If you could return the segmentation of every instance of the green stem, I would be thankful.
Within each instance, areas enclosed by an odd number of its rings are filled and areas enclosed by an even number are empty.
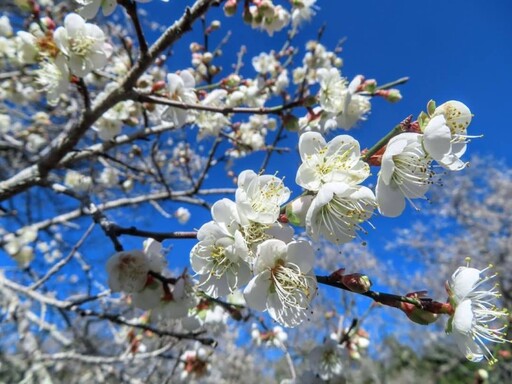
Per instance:
[[[388,143],[390,139],[399,134],[403,132],[403,123],[399,123],[387,134],[381,139],[362,156],[362,160],[367,162],[372,156]]]
[[[392,88],[396,86],[404,84],[409,81],[409,77],[403,77],[401,78],[400,78],[391,82],[383,84],[383,85],[377,87],[376,90],[384,90]]]

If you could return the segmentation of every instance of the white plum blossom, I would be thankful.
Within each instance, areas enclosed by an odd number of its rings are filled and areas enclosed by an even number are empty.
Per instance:
[[[136,250],[116,252],[108,261],[106,267],[108,275],[108,284],[113,292],[117,292],[122,291],[126,293],[136,293],[144,290],[148,281],[148,275],[149,271],[160,273],[166,265],[166,261],[162,253],[162,244],[151,238],[144,241],[144,251]]]
[[[203,111],[199,111],[195,120],[196,125],[199,127],[198,139],[201,139],[207,136],[211,136],[216,137],[222,129],[230,125],[230,120],[225,114],[216,112]],[[224,100],[227,95],[227,91],[222,89],[218,89],[209,93],[200,103],[200,105],[220,108],[224,106]]]
[[[345,94],[346,88],[345,82],[336,68],[321,68],[316,71],[320,87],[318,97],[320,105],[326,112],[337,114],[343,111],[344,105],[344,100],[343,95]]]
[[[176,74],[172,73],[167,75],[168,91],[170,100],[181,102],[187,104],[197,104],[197,97],[195,91],[195,80],[190,71],[186,70]],[[162,112],[162,119],[165,121],[172,122],[178,129],[188,122],[187,121],[189,113],[185,109],[169,106]]]
[[[274,76],[279,73],[280,65],[279,61],[277,61],[275,57],[275,53],[273,51],[269,54],[262,51],[258,56],[252,58],[252,64],[256,72],[263,75],[268,74]]]
[[[287,69],[282,69],[279,73],[275,80],[275,82],[273,86],[272,87],[272,92],[277,95],[278,95],[285,91],[289,84],[288,71]]]
[[[220,199],[211,208],[213,220],[203,225],[199,230],[197,236],[199,243],[194,246],[190,253],[190,259],[192,268],[199,277],[199,287],[209,295],[214,297],[223,296],[233,292],[240,286],[248,282],[251,277],[249,266],[245,260],[247,260],[249,251],[245,240],[241,232],[240,217],[235,203],[228,199]]]
[[[90,189],[92,185],[92,179],[90,176],[84,175],[76,171],[72,170],[68,170],[65,175],[64,180],[64,184],[78,192],[82,192],[86,191]]]
[[[179,358],[181,371],[180,378],[183,381],[193,381],[201,378],[205,376],[209,373],[211,367],[210,366],[209,358],[212,352],[208,352],[204,347],[198,347],[197,350],[188,350],[183,353]]]
[[[342,102],[342,108],[339,114],[337,114],[335,119],[338,126],[346,130],[348,130],[354,127],[358,121],[367,119],[364,117],[371,110],[370,98],[367,96],[361,95],[356,92],[363,79],[361,75],[355,77],[344,91],[341,98]]]
[[[249,10],[252,16],[252,21],[251,26],[254,28],[258,28],[266,31],[271,36],[273,36],[274,32],[279,31],[289,24],[291,17],[288,11],[280,5],[275,6],[270,2],[266,2],[262,7],[254,5],[250,6]]]
[[[8,17],[4,15],[0,17],[0,36],[3,37],[11,37],[13,34],[13,30]]]
[[[275,326],[270,330],[260,331],[257,324],[253,323],[251,327],[251,337],[254,342],[259,346],[263,343],[266,347],[272,347],[283,348],[284,344],[288,340],[288,335],[281,326]]]
[[[64,27],[57,28],[54,33],[54,39],[57,46],[66,57],[71,72],[77,76],[83,77],[92,71],[103,67],[107,63],[107,59],[110,55],[112,47],[105,42],[105,36],[102,30],[98,26],[88,23],[80,16],[74,13],[69,13],[64,20]]]
[[[458,101],[448,101],[435,109],[433,116],[424,129],[424,146],[427,153],[443,167],[453,171],[457,171],[463,169],[467,164],[459,159],[465,153],[468,141],[467,130],[472,118],[469,108],[464,104]]]
[[[301,195],[287,204],[286,209],[286,216],[289,222],[294,225],[304,227],[306,222],[306,216],[309,209],[315,196],[309,195]]]
[[[106,267],[108,275],[108,282],[110,289],[114,292],[118,292],[122,291],[126,293],[130,293],[139,292],[143,290],[146,284],[148,277],[148,273],[150,269],[149,265],[149,261],[146,254],[139,250],[134,250],[130,251],[126,251],[118,252],[111,257],[108,261]]]
[[[36,240],[38,233],[37,229],[32,226],[23,227],[23,228],[16,233],[8,233],[3,238],[4,242],[3,246],[5,250],[20,266],[25,267],[34,259],[34,252],[33,247],[28,244]]]
[[[86,19],[90,19],[95,17],[101,7],[103,16],[109,16],[115,11],[117,4],[117,0],[74,0],[81,6],[78,11],[81,16]]]
[[[356,230],[361,229],[360,224],[369,219],[372,215],[374,210],[377,206],[375,195],[369,188],[357,185],[354,186],[339,182],[324,184],[312,202],[305,219],[306,229],[312,239],[317,240],[321,236],[336,244],[346,243],[352,241],[356,235]]]
[[[161,243],[151,238],[147,238],[143,243],[143,252],[145,253],[148,260],[149,270],[160,273],[166,266],[167,262],[163,254],[163,248]]]
[[[390,217],[396,217],[400,215],[405,207],[405,199],[420,198],[424,196],[432,183],[431,178],[433,173],[430,169],[431,159],[423,150],[421,134],[408,132],[397,135],[390,140],[382,157],[381,169],[378,175],[378,180],[376,190],[377,202],[379,206],[379,211],[382,215]]]
[[[317,287],[316,279],[312,271],[314,260],[314,250],[307,241],[293,241],[287,244],[281,240],[271,239],[265,241],[258,246],[256,259],[253,269],[255,275],[244,290],[244,296],[249,307],[259,311],[267,310],[271,317],[282,325],[289,327],[294,327],[306,320],[309,314],[309,306],[311,301],[316,293]]]
[[[119,173],[116,168],[110,167],[105,167],[102,171],[101,173],[98,181],[105,186],[110,188],[115,186],[119,184]]]
[[[268,130],[274,130],[276,127],[276,120],[265,115],[251,115],[248,121],[241,123],[238,129],[231,134],[234,138],[235,143],[239,145],[237,147],[230,151],[230,156],[235,157],[239,157],[251,152],[252,151],[264,148],[265,144],[265,140]]]
[[[314,371],[324,380],[328,380],[334,377],[341,375],[343,368],[342,362],[343,360],[342,349],[338,343],[332,339],[328,339],[321,345],[315,347],[309,354],[309,362]]]
[[[189,310],[197,304],[197,300],[195,295],[193,282],[187,274],[182,274],[172,286],[168,285],[169,289],[166,293],[166,290],[161,298],[159,305],[153,308],[155,314],[165,319],[173,319],[184,318],[188,316]]]
[[[486,358],[491,364],[496,361],[485,342],[506,343],[506,324],[496,328],[491,325],[500,319],[505,324],[508,317],[508,311],[496,308],[496,301],[501,296],[495,285],[490,288],[484,288],[483,285],[493,279],[497,274],[487,276],[483,274],[493,266],[480,270],[474,268],[462,266],[455,271],[447,285],[447,289],[454,312],[447,325],[447,332],[452,333],[459,348],[468,360],[478,362]]]
[[[316,13],[317,6],[315,6],[316,0],[300,0],[298,1],[293,1],[293,7],[291,15],[292,20],[292,24],[295,28],[303,23],[311,20],[311,19]]]
[[[93,127],[93,131],[94,130],[98,132],[98,137],[103,141],[108,141],[112,140],[122,132],[122,122],[118,120],[110,119],[102,117],[97,121]]]
[[[190,211],[186,208],[182,207],[180,207],[175,211],[174,215],[177,219],[180,224],[186,224],[189,220],[191,216],[191,215]]]
[[[36,78],[35,82],[39,89],[47,93],[48,104],[52,105],[56,105],[62,94],[67,94],[70,82],[69,81],[69,71],[66,64],[66,60],[63,56],[59,55],[54,61],[50,60],[46,60],[42,62],[40,68],[36,70]]]
[[[361,160],[359,143],[353,138],[347,135],[341,135],[336,137],[327,143],[321,134],[316,132],[306,132],[300,136],[299,143],[299,150],[302,162],[297,172],[296,179],[296,183],[306,189],[312,191],[318,191],[323,184],[331,182],[342,182],[353,185],[358,184],[364,180],[369,176],[369,165]]]
[[[290,194],[290,190],[284,185],[283,181],[275,176],[269,175],[259,175],[251,170],[241,172],[238,178],[238,187],[236,191],[236,203],[243,224],[247,224],[251,221],[263,224],[272,224],[278,219],[281,205],[285,203],[289,198]]]

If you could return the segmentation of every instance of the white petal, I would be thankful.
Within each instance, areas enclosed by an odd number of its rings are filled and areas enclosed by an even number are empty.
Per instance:
[[[379,173],[378,181],[376,189],[376,197],[378,205],[378,209],[381,214],[388,217],[396,217],[400,215],[403,211],[405,207],[405,200],[404,196],[400,190],[391,186],[386,184]]]
[[[469,294],[480,279],[480,272],[478,269],[467,267],[462,266],[457,269],[453,274],[451,278],[450,288],[458,301],[462,301]]]
[[[449,127],[445,123],[445,118],[441,115],[430,120],[425,129],[423,139],[426,152],[433,158],[437,160],[442,158],[451,151],[451,139],[452,135]]]
[[[267,270],[259,274],[252,279],[248,284],[244,290],[244,297],[248,306],[256,310],[262,311],[266,309],[266,304],[271,282],[270,277],[270,271]]]
[[[313,267],[315,258],[314,251],[313,247],[306,241],[293,241],[287,245],[287,262],[293,263],[297,265],[302,273],[308,273]]]
[[[321,185],[321,180],[318,174],[315,169],[311,167],[306,163],[302,163],[297,171],[296,180],[295,180],[297,184],[306,189],[311,191],[315,191],[319,189]]]
[[[286,252],[286,245],[283,241],[276,239],[269,239],[258,245],[257,250],[257,258],[254,267],[254,273],[258,274],[264,270],[274,267],[277,260],[281,259],[285,256]]]
[[[472,304],[470,299],[466,299],[461,302],[456,306],[454,315],[452,323],[453,331],[456,332],[470,335],[473,324],[473,317]]]
[[[85,20],[80,16],[79,15],[74,13],[70,13],[65,17],[64,22],[64,26],[68,32],[69,38],[73,38],[83,29],[84,29],[85,24]]]
[[[195,86],[195,80],[192,74],[187,70],[185,70],[180,73],[180,77],[182,78],[185,88],[194,88]]]
[[[306,132],[300,136],[299,143],[299,150],[302,161],[305,161],[309,155],[313,155],[320,151],[324,147],[326,146],[326,141],[320,133],[316,132]]]

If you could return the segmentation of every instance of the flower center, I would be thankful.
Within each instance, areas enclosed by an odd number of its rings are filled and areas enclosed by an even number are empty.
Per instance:
[[[80,36],[79,38],[73,38],[69,40],[69,44],[70,50],[75,55],[84,57],[90,54],[91,50],[97,41],[95,38],[88,37],[84,36]]]
[[[304,310],[309,298],[313,293],[310,288],[311,284],[312,276],[308,276],[302,273],[297,265],[293,263],[288,263],[285,265],[281,260],[271,271],[271,279],[275,290],[281,303],[286,307],[293,307]]]

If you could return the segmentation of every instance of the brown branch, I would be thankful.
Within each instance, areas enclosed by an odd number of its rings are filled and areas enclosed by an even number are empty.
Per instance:
[[[156,104],[165,105],[180,109],[189,110],[196,110],[220,113],[225,115],[238,113],[245,114],[255,114],[264,115],[268,114],[279,115],[284,111],[299,107],[303,105],[304,100],[299,99],[289,103],[273,107],[262,107],[258,108],[240,107],[216,107],[198,104],[187,104],[177,101],[171,100],[161,97],[142,94],[132,91],[130,94],[130,99],[140,102],[146,102]]]
[[[122,227],[115,224],[111,224],[111,230],[116,236],[127,235],[138,237],[148,238],[152,238],[160,242],[167,239],[197,239],[197,232],[193,231],[185,231],[163,232],[157,232],[144,230],[140,230],[135,227]]]

